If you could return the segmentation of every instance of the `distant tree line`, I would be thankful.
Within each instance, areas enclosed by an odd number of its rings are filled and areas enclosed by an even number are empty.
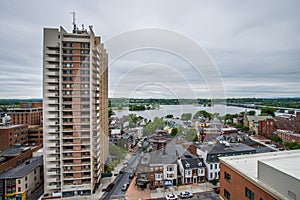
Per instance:
[[[227,103],[233,103],[248,104],[252,104],[265,106],[276,107],[295,108],[300,108],[300,98],[296,97],[298,98],[229,98],[227,99]]]

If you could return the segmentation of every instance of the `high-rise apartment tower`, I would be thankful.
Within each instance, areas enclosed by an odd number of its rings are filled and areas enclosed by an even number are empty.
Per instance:
[[[104,164],[108,155],[108,57],[100,38],[94,34],[92,28],[79,30],[75,26],[72,33],[69,33],[60,26],[60,29],[54,28],[44,28],[43,57],[43,102],[44,154],[44,198],[51,198],[55,197],[60,198],[79,196],[91,196],[100,184],[101,174],[104,169]]]

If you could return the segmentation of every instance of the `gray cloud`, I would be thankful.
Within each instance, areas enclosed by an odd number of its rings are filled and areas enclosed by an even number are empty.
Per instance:
[[[299,35],[300,19],[299,12],[300,2],[296,0],[283,1],[279,0],[248,0],[242,1],[232,0],[215,2],[209,1],[190,1],[182,2],[171,0],[161,1],[157,0],[151,1],[98,1],[94,0],[88,2],[67,0],[39,1],[30,0],[24,1],[0,1],[0,71],[0,98],[7,98],[42,97],[42,31],[44,27],[57,27],[61,25],[70,31],[72,26],[72,17],[69,13],[73,10],[77,12],[77,24],[93,25],[96,33],[105,41],[122,32],[134,29],[149,27],[164,28],[176,31],[187,36],[205,48],[218,67],[223,80],[226,93],[228,97],[256,97],[299,96],[299,82],[300,72],[299,68],[300,40]],[[136,97],[153,97],[172,98],[176,95],[180,98],[209,97],[209,92],[202,76],[196,73],[191,65],[184,60],[169,53],[156,50],[143,50],[138,52],[134,52],[120,58],[110,66],[109,73],[110,96],[122,96],[130,93]],[[152,72],[146,67],[131,71],[138,66],[147,65],[153,62],[170,68],[163,67]],[[113,91],[116,86],[122,89]],[[187,52],[189,47],[183,47]],[[149,82],[154,84],[142,85]],[[138,90],[129,90],[133,88],[138,88]],[[118,84],[121,79],[122,85]]]

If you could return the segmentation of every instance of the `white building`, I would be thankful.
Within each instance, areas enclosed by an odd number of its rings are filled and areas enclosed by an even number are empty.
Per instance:
[[[206,179],[210,181],[215,179],[219,179],[220,173],[220,164],[219,157],[230,156],[236,155],[251,154],[256,153],[256,149],[253,148],[247,145],[240,143],[232,143],[220,144],[204,143],[198,148],[197,149],[197,155],[198,155],[203,158],[204,162],[206,166]]]
[[[178,160],[178,162],[179,169],[181,176],[181,183],[183,184],[187,184],[200,183],[205,181],[205,165],[203,159],[204,158],[187,158],[183,159],[184,158]]]

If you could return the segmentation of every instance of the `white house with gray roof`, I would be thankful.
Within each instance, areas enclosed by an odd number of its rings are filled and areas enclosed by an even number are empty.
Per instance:
[[[227,142],[223,144],[217,144],[205,143],[201,145],[197,148],[197,155],[198,155],[203,158],[206,168],[206,179],[210,181],[215,179],[219,179],[220,169],[220,164],[219,157],[223,157],[230,156],[248,154],[252,154],[256,153],[256,149],[245,144],[239,143],[229,143]]]

